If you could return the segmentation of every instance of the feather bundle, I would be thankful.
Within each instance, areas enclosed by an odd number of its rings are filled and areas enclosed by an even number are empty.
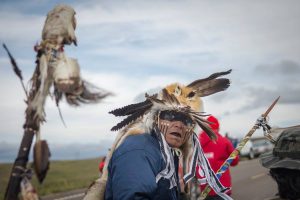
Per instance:
[[[35,173],[40,183],[42,183],[46,175],[49,168],[49,157],[51,156],[49,148],[47,142],[44,140],[38,140],[35,145],[34,148],[33,156],[34,158],[34,162],[33,162]]]
[[[139,103],[133,104],[131,104],[127,106],[121,107],[123,108],[116,109],[112,111],[108,112],[116,116],[124,116],[132,114],[138,110],[143,109],[150,109],[153,104],[152,103],[149,99],[147,99],[144,101]]]
[[[96,103],[111,94],[83,80],[82,79],[80,73],[80,68],[78,63],[76,59],[66,57],[62,51],[60,58],[57,62],[57,65],[55,65],[53,74],[55,91],[54,93],[57,105],[64,94],[68,103],[71,105],[77,106],[81,103]]]
[[[55,86],[59,91],[66,93],[74,91],[82,85],[82,82],[80,78],[80,68],[78,63],[76,59],[66,57],[62,52],[62,57],[59,59],[57,64],[54,69],[53,75]]]
[[[48,13],[43,30],[42,36],[43,41],[35,46],[35,50],[37,51],[36,68],[31,80],[31,90],[27,101],[28,105],[26,112],[27,116],[32,117],[32,122],[26,122],[25,126],[27,127],[31,124],[37,124],[45,121],[45,116],[44,107],[46,98],[50,93],[51,86],[54,86],[53,94],[55,99],[57,107],[64,96],[70,105],[78,106],[81,103],[96,103],[111,94],[83,80],[80,74],[80,67],[76,59],[67,57],[64,51],[64,45],[73,43],[76,44],[75,30],[76,26],[75,11],[70,7],[66,5],[58,5]]]

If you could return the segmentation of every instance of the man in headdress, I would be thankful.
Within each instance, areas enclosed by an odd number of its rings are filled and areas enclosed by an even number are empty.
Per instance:
[[[204,118],[204,113],[199,111],[202,107],[202,102],[200,98],[218,92],[225,90],[229,87],[230,83],[228,79],[218,77],[229,74],[231,70],[228,71],[216,73],[204,79],[200,79],[193,82],[186,86],[177,83],[169,85],[153,96],[146,95],[146,100],[140,103],[129,105],[109,112],[117,116],[129,116],[111,129],[116,130],[121,129],[111,150],[107,156],[106,164],[100,181],[102,185],[102,191],[105,191],[105,199],[179,199],[180,190],[178,176],[178,156],[183,156],[184,172],[184,182],[186,183],[194,177],[197,164],[201,166],[203,170],[208,183],[217,193],[225,199],[232,199],[225,194],[226,189],[218,180],[204,155],[194,130],[197,124],[208,134],[211,139],[216,139],[215,135]]]

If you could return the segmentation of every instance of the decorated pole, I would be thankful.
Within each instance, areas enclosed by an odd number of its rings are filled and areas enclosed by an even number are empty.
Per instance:
[[[49,162],[50,152],[47,144],[45,140],[40,140],[40,126],[45,120],[45,115],[44,106],[48,95],[51,94],[55,99],[57,107],[64,96],[67,103],[73,106],[78,106],[82,103],[95,103],[111,94],[100,89],[85,81],[81,78],[79,65],[76,59],[67,57],[64,51],[64,45],[70,45],[73,43],[77,46],[77,40],[75,34],[76,22],[74,9],[66,5],[58,5],[48,13],[43,30],[41,43],[35,46],[36,56],[36,67],[32,77],[29,93],[25,91],[27,99],[26,100],[27,107],[25,113],[24,133],[16,160],[13,165],[5,196],[5,200],[16,200],[21,189],[23,199],[38,199],[37,195],[30,183],[31,174],[27,166],[28,158],[34,136],[36,136],[36,143],[34,147],[34,167],[35,173],[40,183],[44,180],[49,167]],[[16,74],[22,80],[21,72],[15,62],[5,45],[3,46],[7,51]]]
[[[245,145],[251,137],[255,131],[261,127],[263,127],[264,130],[269,128],[266,122],[266,118],[275,105],[278,101],[280,97],[278,97],[266,111],[266,112],[261,115],[257,120],[255,124],[238,145],[235,149],[230,155],[227,159],[222,165],[219,169],[216,174],[219,180],[222,175],[229,167],[232,162],[238,155],[241,150]],[[200,199],[205,199],[208,194],[211,190],[211,188],[207,185],[201,194]]]

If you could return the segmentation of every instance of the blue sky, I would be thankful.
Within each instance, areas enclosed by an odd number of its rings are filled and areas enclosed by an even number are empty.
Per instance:
[[[230,136],[241,137],[246,134],[260,114],[280,95],[281,99],[270,115],[270,125],[283,127],[300,124],[300,86],[299,82],[300,72],[300,2],[296,0],[281,1],[277,0],[253,1],[172,1],[165,0],[155,1],[138,0],[134,1],[43,1],[36,0],[19,1],[0,1],[0,41],[8,46],[22,71],[26,84],[34,70],[35,53],[32,46],[41,41],[41,33],[46,15],[57,3],[62,2],[73,7],[76,11],[77,25],[76,34],[79,46],[69,46],[65,48],[66,54],[71,57],[77,58],[81,68],[82,77],[98,86],[115,94],[97,105],[89,105],[75,108],[62,103],[61,108],[67,127],[63,126],[53,100],[49,96],[46,106],[47,122],[41,128],[42,138],[47,140],[50,144],[76,144],[80,145],[100,144],[105,150],[116,135],[109,130],[120,120],[108,114],[109,110],[138,101],[145,92],[154,90],[173,82],[187,84],[196,79],[205,77],[217,71],[233,69],[232,74],[228,76],[231,80],[231,87],[225,92],[203,98],[205,111],[219,117],[221,125],[221,133],[229,132]],[[1,94],[0,112],[0,144],[19,144],[23,133],[24,113],[26,106],[24,102],[25,96],[19,81],[12,71],[6,52],[2,49],[0,53],[0,90]],[[263,135],[260,129],[254,136]]]

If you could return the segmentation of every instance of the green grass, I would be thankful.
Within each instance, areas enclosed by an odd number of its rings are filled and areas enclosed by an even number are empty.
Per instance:
[[[35,176],[33,176],[32,183],[38,192],[39,196],[43,196],[49,194],[54,193],[76,189],[85,188],[89,186],[91,182],[97,178],[99,173],[98,170],[98,165],[100,161],[100,157],[96,159],[83,160],[69,161],[52,161],[50,164],[50,168],[44,182],[40,185],[37,180]],[[0,199],[4,198],[5,192],[9,178],[12,164],[0,164]]]

